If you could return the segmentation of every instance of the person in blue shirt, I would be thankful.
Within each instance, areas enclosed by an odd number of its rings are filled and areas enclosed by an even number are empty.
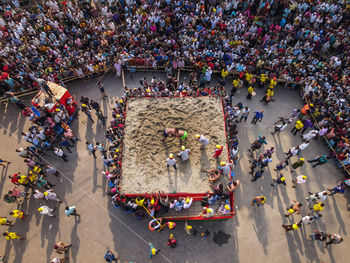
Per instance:
[[[260,122],[261,122],[263,118],[264,112],[265,111],[261,110],[259,111],[255,111],[254,114],[253,118],[251,123],[256,124],[258,120]]]
[[[66,206],[65,211],[66,216],[71,216],[69,215],[78,216],[80,219],[80,215],[77,213],[76,208],[75,206]]]
[[[118,256],[117,252],[115,257],[114,253],[110,250],[108,249],[104,257],[105,261],[108,262],[114,262],[112,261],[118,262],[118,261],[119,256]]]
[[[345,190],[345,188],[344,190],[345,186],[343,182],[339,182],[337,186],[331,189],[327,188],[327,189],[330,193],[330,195],[337,194],[335,193],[344,194]]]

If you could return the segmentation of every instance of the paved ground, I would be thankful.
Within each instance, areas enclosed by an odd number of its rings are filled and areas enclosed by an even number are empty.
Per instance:
[[[73,129],[81,137],[73,154],[69,154],[70,163],[65,163],[50,154],[44,157],[64,174],[59,178],[49,179],[58,186],[54,187],[63,200],[70,205],[74,204],[82,215],[80,222],[64,215],[64,204],[56,209],[56,218],[44,218],[36,213],[39,203],[31,199],[24,204],[22,208],[30,214],[24,222],[17,222],[13,230],[23,234],[27,237],[27,241],[8,242],[2,237],[0,244],[0,254],[5,254],[10,258],[9,262],[48,262],[54,256],[53,245],[59,241],[72,242],[73,246],[70,252],[70,262],[103,262],[103,255],[108,247],[117,250],[124,261],[149,262],[147,242],[152,241],[157,248],[161,248],[162,255],[158,255],[151,261],[156,262],[319,262],[347,262],[346,258],[350,242],[347,235],[350,220],[347,208],[348,192],[345,196],[336,195],[327,200],[323,218],[318,223],[286,235],[280,224],[294,221],[282,217],[285,209],[291,200],[296,199],[303,202],[308,191],[317,191],[335,185],[343,176],[332,163],[313,168],[307,163],[300,171],[309,176],[310,182],[293,190],[290,183],[291,177],[289,170],[285,172],[289,184],[285,187],[272,188],[270,184],[274,174],[272,169],[277,162],[290,147],[301,143],[300,137],[291,136],[290,127],[274,138],[265,130],[280,116],[287,116],[290,111],[299,105],[299,96],[297,92],[276,88],[276,101],[265,107],[257,100],[263,96],[259,89],[256,98],[249,102],[245,99],[246,91],[236,95],[235,102],[243,101],[253,110],[264,108],[265,112],[264,121],[255,127],[248,122],[240,125],[239,139],[240,155],[239,164],[236,169],[237,178],[243,183],[236,195],[237,215],[233,220],[199,223],[190,223],[198,229],[201,225],[211,231],[210,237],[202,241],[198,236],[187,237],[183,230],[183,223],[179,223],[174,233],[179,245],[176,249],[166,248],[167,232],[155,233],[148,231],[148,220],[138,221],[130,214],[123,214],[108,202],[105,189],[106,183],[102,176],[102,159],[94,160],[88,153],[85,147],[85,140],[103,141],[104,129],[95,122],[92,126],[84,114],[80,114],[79,121],[74,122]],[[2,197],[11,187],[7,176],[19,170],[25,173],[26,167],[21,159],[14,152],[15,148],[22,144],[20,134],[21,130],[29,128],[29,124],[13,106],[0,107],[0,141],[0,156],[13,162],[7,169],[1,171],[0,184],[0,193]],[[275,146],[277,153],[273,157],[273,162],[263,178],[252,184],[248,173],[248,158],[246,151],[252,141],[259,134],[267,135],[268,147]],[[324,249],[316,243],[306,240],[307,235],[314,229],[341,234],[345,239],[343,243]],[[114,97],[122,94],[122,82],[111,74],[104,77],[103,81],[110,99],[102,104],[106,115],[113,106]],[[69,85],[70,92],[78,97],[84,95],[101,101],[101,97],[94,81],[90,83],[77,83]],[[319,142],[314,142],[302,155],[308,159],[320,153],[326,153],[325,147]],[[250,208],[250,201],[255,195],[262,193],[268,198],[264,208]],[[137,86],[144,73],[126,74],[126,84],[130,87]],[[0,215],[5,215],[17,206],[3,202],[0,208]],[[307,211],[304,205],[301,214],[306,215]],[[164,73],[154,74],[165,78]],[[153,73],[147,73],[150,79]],[[295,215],[295,221],[301,218]],[[2,225],[2,230],[8,229]],[[53,208],[53,203],[48,204]]]

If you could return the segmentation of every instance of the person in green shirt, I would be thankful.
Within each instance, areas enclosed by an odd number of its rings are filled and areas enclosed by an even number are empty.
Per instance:
[[[318,156],[315,158],[311,160],[308,160],[308,162],[312,163],[317,162],[311,166],[314,167],[315,167],[315,166],[327,163],[330,158],[329,156],[325,155],[321,155],[319,156]]]

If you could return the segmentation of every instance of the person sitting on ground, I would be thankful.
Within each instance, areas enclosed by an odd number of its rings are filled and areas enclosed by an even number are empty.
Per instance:
[[[203,206],[202,211],[200,214],[201,217],[205,218],[209,218],[214,216],[214,212],[213,208],[204,207]]]
[[[213,182],[217,180],[221,177],[221,175],[218,170],[210,169],[212,170],[204,170],[209,178],[209,182]]]
[[[228,189],[229,193],[231,193],[235,192],[238,188],[240,184],[240,180],[232,180],[234,181],[230,181],[227,186],[227,191]]]

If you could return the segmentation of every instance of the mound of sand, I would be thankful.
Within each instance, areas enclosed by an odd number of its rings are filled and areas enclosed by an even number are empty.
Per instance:
[[[224,145],[224,150],[220,160],[227,161],[227,150],[221,101],[219,98],[206,97],[192,98],[162,98],[158,99],[146,98],[128,99],[123,156],[123,170],[121,187],[124,193],[138,193],[163,191],[167,193],[181,192],[202,193],[210,190],[207,175],[200,170],[207,169],[216,169],[218,162],[212,157],[216,144]],[[189,161],[183,162],[177,158],[178,171],[166,168],[166,159],[170,153],[178,154],[181,150],[180,140],[169,136],[164,143],[162,140],[164,128],[174,128],[185,129],[189,133],[186,146],[191,152]],[[196,133],[204,135],[211,140],[205,150],[200,150],[200,144],[194,137]]]

